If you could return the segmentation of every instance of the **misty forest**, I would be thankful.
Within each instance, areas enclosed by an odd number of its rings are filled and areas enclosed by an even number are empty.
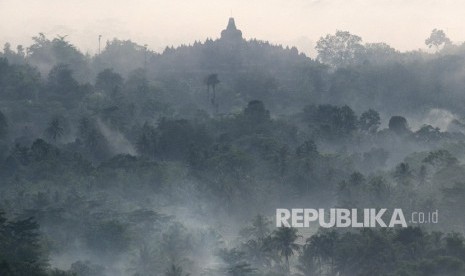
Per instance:
[[[101,49],[95,54],[82,53],[66,36],[49,37],[41,33],[36,35],[29,46],[5,44],[0,54],[0,275],[5,276],[159,276],[259,276],[282,276],[465,275],[465,44],[452,42],[444,31],[435,28],[425,40],[425,50],[401,52],[384,43],[365,43],[361,37],[347,31],[338,31],[320,38],[316,44],[317,57],[311,58],[296,49],[255,39],[245,40],[231,17],[220,37],[177,47],[168,46],[161,54],[129,40],[102,38]],[[407,216],[414,211],[439,212],[439,223],[389,228],[320,228],[317,223],[307,228],[276,228],[276,208],[335,208],[402,208]]]

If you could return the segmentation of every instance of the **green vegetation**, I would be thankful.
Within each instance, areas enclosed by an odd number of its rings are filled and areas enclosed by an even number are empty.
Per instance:
[[[20,45],[15,52],[8,44],[0,55],[0,227],[0,275],[75,275],[79,276],[128,275],[148,276],[155,275],[306,275],[465,275],[465,248],[463,234],[465,230],[465,155],[464,92],[465,45],[454,45],[441,30],[435,30],[425,43],[436,48],[436,53],[413,52],[401,53],[382,43],[364,44],[360,37],[341,31],[323,38],[317,43],[318,57],[315,61],[292,49],[256,40],[245,41],[234,27],[232,36],[225,32],[223,38],[165,49],[164,53],[155,53],[136,43],[114,39],[97,56],[84,55],[63,37],[51,39],[40,33],[26,50]],[[439,223],[399,229],[311,229],[273,228],[275,208],[335,208],[402,208],[405,214],[415,211],[439,211]]]

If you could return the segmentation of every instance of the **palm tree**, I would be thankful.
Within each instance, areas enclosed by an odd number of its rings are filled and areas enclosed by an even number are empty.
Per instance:
[[[279,251],[280,255],[285,258],[287,272],[290,273],[290,269],[289,258],[294,255],[294,251],[299,251],[300,247],[295,241],[301,236],[297,235],[298,230],[295,228],[283,227],[274,232],[273,242],[275,249]]]
[[[46,130],[46,134],[56,142],[56,140],[62,136],[64,132],[64,128],[61,125],[59,119],[55,118],[54,120],[53,118]]]
[[[216,85],[220,83],[219,79],[217,74],[211,74],[209,75],[208,75],[204,82],[207,86],[207,91],[209,99],[213,107],[217,108],[216,99]],[[211,99],[210,96],[210,86],[212,89],[213,93]]]
[[[320,234],[311,236],[306,243],[307,250],[310,251],[315,259],[316,263],[319,267],[320,272],[321,271],[324,263],[328,263],[330,273],[333,273],[335,268],[335,258],[336,246],[340,237],[336,231],[325,231]]]

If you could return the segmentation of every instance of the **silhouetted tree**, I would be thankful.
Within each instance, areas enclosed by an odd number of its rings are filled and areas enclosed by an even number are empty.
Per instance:
[[[53,139],[54,142],[56,142],[56,140],[62,137],[64,133],[64,129],[61,125],[60,120],[57,118],[55,118],[51,120],[46,130],[46,133],[49,138]]]
[[[362,52],[364,48],[362,44],[361,45],[362,39],[358,35],[353,35],[346,31],[341,31],[337,30],[335,35],[331,35],[329,34],[324,37],[320,38],[315,48],[317,50],[318,54],[317,58],[321,61],[335,67],[344,66],[350,64],[354,61],[358,54]]]
[[[361,130],[372,133],[376,132],[381,122],[380,121],[380,116],[378,112],[372,109],[370,109],[361,114],[359,120],[358,124]]]
[[[123,84],[123,78],[118,74],[114,72],[113,73],[113,69],[105,69],[97,75],[95,86],[96,88],[101,90],[104,91],[110,95],[115,92],[117,92],[117,90],[122,88]]]
[[[220,82],[217,74],[211,74],[207,76],[204,82],[207,86],[207,91],[209,99],[213,107],[217,112],[216,93],[216,87]],[[210,98],[210,86],[212,89],[212,95]]]
[[[270,121],[270,116],[269,111],[265,109],[265,104],[261,101],[255,100],[249,102],[243,113],[245,118],[247,122],[255,126],[261,124],[265,123]]]
[[[0,272],[4,275],[15,275],[46,276],[46,269],[48,265],[45,254],[40,244],[39,225],[32,217],[20,220],[10,221],[5,218],[4,213],[0,210]]]
[[[388,128],[389,126],[389,129],[397,134],[404,134],[409,132],[407,120],[404,117],[400,116],[392,116],[389,121]]]
[[[281,256],[285,258],[286,268],[289,274],[290,270],[290,265],[289,258],[294,255],[294,252],[300,250],[300,246],[295,241],[300,237],[297,235],[298,230],[295,228],[283,227],[273,232],[273,244],[275,249],[279,252]]]
[[[437,51],[441,45],[444,46],[451,44],[451,42],[449,38],[446,35],[443,30],[437,29],[433,29],[429,37],[425,40],[425,44],[430,48],[435,47]]]

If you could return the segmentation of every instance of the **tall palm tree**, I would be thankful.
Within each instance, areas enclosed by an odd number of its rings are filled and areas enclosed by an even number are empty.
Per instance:
[[[207,86],[207,91],[209,99],[213,107],[217,108],[216,99],[216,85],[220,83],[219,79],[217,74],[211,74],[207,76],[204,82]],[[210,86],[212,89],[213,94],[212,95],[210,99]]]
[[[321,272],[324,263],[328,264],[329,269],[330,273],[333,273],[335,268],[335,259],[336,245],[338,244],[339,236],[336,231],[325,231],[320,234],[311,236],[309,239],[307,239],[306,245],[309,251],[311,251],[315,258],[316,263],[319,267]]]
[[[294,255],[294,252],[300,250],[300,246],[295,241],[301,236],[297,235],[298,230],[295,228],[283,227],[274,232],[273,241],[274,247],[279,252],[281,256],[285,258],[287,272],[290,273],[290,269],[289,258]]]

